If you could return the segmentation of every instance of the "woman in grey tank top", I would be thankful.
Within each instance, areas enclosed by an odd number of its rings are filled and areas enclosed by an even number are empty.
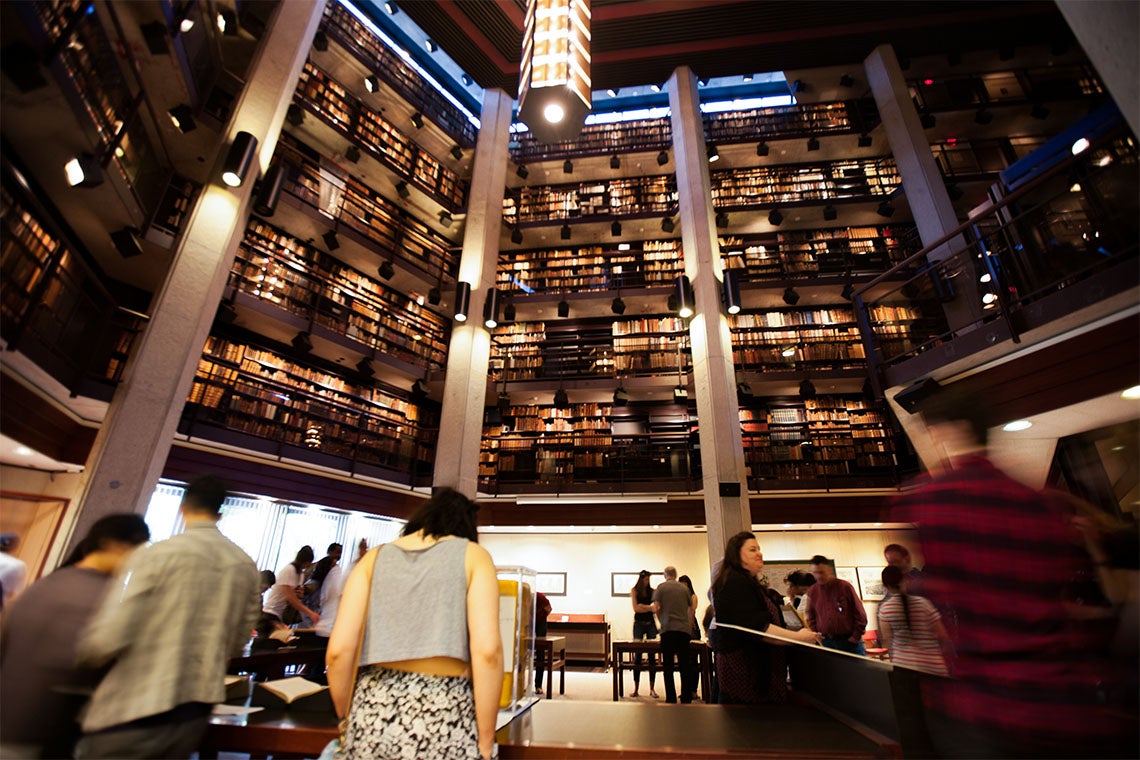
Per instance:
[[[346,583],[327,651],[329,688],[337,714],[341,718],[345,758],[456,758],[464,760],[487,760],[494,755],[494,733],[503,677],[502,643],[499,628],[499,596],[497,575],[491,557],[477,542],[477,504],[451,488],[442,488],[415,511],[398,540],[369,552],[356,566]]]

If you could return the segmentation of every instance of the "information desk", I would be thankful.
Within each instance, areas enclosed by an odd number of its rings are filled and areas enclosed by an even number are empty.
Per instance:
[[[546,672],[546,698],[551,700],[552,696],[553,669],[558,669],[560,673],[560,686],[559,691],[560,695],[565,695],[565,680],[566,656],[565,637],[559,636],[548,636],[533,638],[536,660],[540,652],[544,653],[542,662]],[[556,649],[560,652],[556,658],[553,653]],[[528,643],[532,640],[528,639]]]
[[[613,641],[611,654],[613,677],[613,701],[618,701],[624,694],[623,670],[633,667],[634,655],[641,653],[656,659],[658,669],[661,670],[660,640],[621,641]],[[702,700],[707,701],[710,693],[710,681],[712,668],[711,651],[706,642],[699,640],[691,640],[689,644],[690,652],[698,654],[698,667]]]
[[[566,659],[570,661],[585,661],[598,663],[604,667],[608,666],[610,651],[610,626],[603,614],[569,613],[553,613],[548,616],[548,636],[564,636],[566,640]]]
[[[808,758],[824,760],[902,757],[898,744],[874,732],[849,725],[807,704],[740,705],[667,705],[629,702],[619,703],[559,701],[539,701],[497,732],[501,760],[562,757],[605,758],[784,758]],[[268,710],[241,717],[213,717],[201,745],[201,757],[215,757],[219,751],[249,753],[255,757],[294,758],[315,758],[327,743],[338,736],[334,717],[308,714],[294,719],[286,711]]]
[[[806,704],[738,705],[664,705],[656,703],[625,702],[617,703],[561,701],[540,701],[497,732],[501,760],[574,757],[579,758],[782,758],[838,759],[843,758],[901,758],[898,744],[871,732],[862,732]]]

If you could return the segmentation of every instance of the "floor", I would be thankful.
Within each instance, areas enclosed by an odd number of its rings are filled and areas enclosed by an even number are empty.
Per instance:
[[[554,677],[553,700],[612,701],[613,681],[612,671],[595,668],[568,666],[566,673],[566,692],[564,696],[558,693],[559,674],[555,670]],[[624,674],[624,701],[635,701],[647,703],[657,702],[664,703],[665,695],[662,673],[657,674],[655,691],[659,694],[657,699],[650,697],[647,672],[642,674],[639,696],[635,698],[629,696],[633,689],[633,677],[627,670]],[[675,674],[674,678],[679,687],[680,675]],[[545,682],[541,698],[545,699]],[[695,701],[700,702],[699,696]]]

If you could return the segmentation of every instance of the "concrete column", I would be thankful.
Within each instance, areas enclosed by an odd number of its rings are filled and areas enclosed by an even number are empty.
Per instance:
[[[1093,3],[1086,0],[1056,0],[1056,4],[1135,134],[1140,136],[1140,89],[1136,86],[1140,78],[1140,59],[1137,54],[1140,25],[1140,5],[1133,0],[1099,0]]]
[[[906,197],[924,246],[929,245],[948,234],[960,224],[925,135],[893,48],[888,44],[877,46],[864,62],[867,78],[905,189]],[[982,306],[973,277],[955,277],[953,283],[958,292],[954,300],[944,306],[951,329],[958,329],[981,317]],[[933,251],[928,258],[933,261],[945,260],[965,248],[965,241],[959,236]]]
[[[207,186],[192,209],[165,282],[153,301],[152,318],[129,362],[89,458],[80,492],[78,517],[72,524],[69,542],[72,546],[97,519],[114,512],[144,512],[162,471],[237,249],[243,236],[253,185],[273,155],[284,117],[322,15],[324,0],[292,0],[279,4],[251,66],[247,84],[237,102]],[[246,130],[258,138],[258,156],[239,188],[230,188],[220,181],[221,166],[235,133]]]
[[[481,123],[474,156],[472,177],[458,279],[471,285],[470,317],[466,323],[453,323],[446,370],[440,435],[437,445],[433,483],[437,486],[450,486],[473,498],[477,490],[480,447],[489,368],[490,334],[483,324],[482,314],[488,288],[495,286],[509,141],[512,101],[502,90],[487,90],[480,118]]]
[[[685,271],[692,282],[696,312],[689,325],[697,407],[700,420],[700,441],[705,511],[710,562],[720,559],[727,539],[737,532],[751,529],[751,519],[729,326],[721,306],[722,274],[696,77],[688,67],[680,67],[671,77],[668,83]],[[738,494],[721,496],[721,483]]]

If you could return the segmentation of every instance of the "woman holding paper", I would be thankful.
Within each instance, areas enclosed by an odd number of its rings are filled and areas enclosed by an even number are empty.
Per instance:
[[[763,556],[754,535],[748,532],[741,532],[731,537],[726,545],[724,558],[713,582],[713,591],[718,641],[716,656],[716,666],[722,704],[781,702],[787,700],[786,675],[783,653],[776,642],[755,633],[738,630],[745,628],[792,642],[817,644],[820,636],[809,629],[790,631],[775,624],[780,614],[756,578],[763,567]]]
[[[499,591],[496,571],[489,553],[477,544],[476,503],[451,488],[441,488],[413,514],[398,540],[369,551],[347,578],[327,650],[328,682],[337,715],[342,718],[342,747],[346,758],[444,757],[471,760],[491,758],[503,675],[502,641],[499,626]]]

